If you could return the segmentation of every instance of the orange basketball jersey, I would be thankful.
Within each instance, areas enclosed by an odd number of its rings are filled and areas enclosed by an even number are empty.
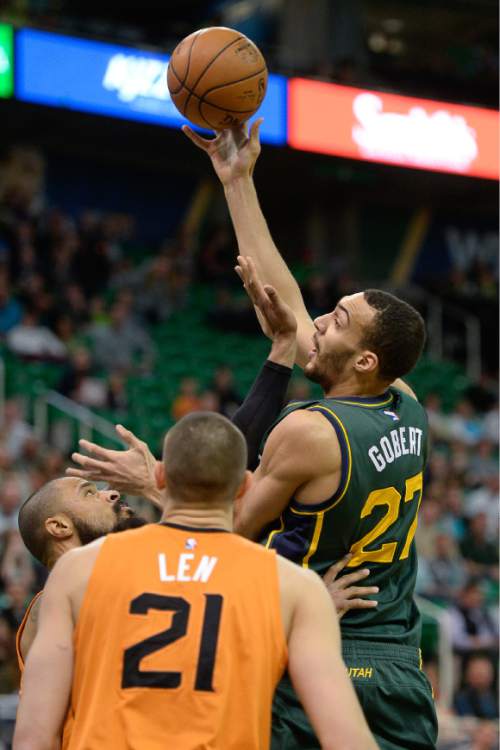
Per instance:
[[[259,750],[269,747],[272,697],[287,662],[286,640],[281,616],[278,571],[275,554],[234,534],[214,529],[198,529],[158,523],[107,537],[101,548],[86,590],[75,631],[75,662],[73,687],[64,744],[70,750],[128,749],[133,750]]]

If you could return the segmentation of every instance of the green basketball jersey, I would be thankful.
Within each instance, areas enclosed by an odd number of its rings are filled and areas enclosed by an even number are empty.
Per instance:
[[[392,387],[383,396],[372,398],[329,398],[312,402],[291,403],[283,411],[275,424],[297,408],[321,413],[330,423],[339,441],[342,457],[341,479],[338,489],[330,499],[315,505],[302,504],[293,499],[279,518],[264,530],[260,541],[294,562],[313,569],[322,576],[332,564],[351,551],[353,557],[343,575],[365,566],[371,570],[365,585],[378,586],[381,591],[370,598],[378,600],[378,608],[348,611],[341,621],[343,639],[391,641],[416,647],[419,643],[419,614],[413,599],[417,562],[414,538],[422,492],[422,480],[427,451],[428,429],[425,411],[418,401]]]

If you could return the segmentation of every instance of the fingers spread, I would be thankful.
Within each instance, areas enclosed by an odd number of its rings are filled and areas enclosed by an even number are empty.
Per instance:
[[[74,462],[78,464],[82,467],[88,472],[92,471],[93,472],[97,471],[100,472],[108,468],[108,464],[96,460],[88,456],[83,455],[79,453],[73,453],[71,457]]]
[[[79,442],[80,447],[84,449],[86,452],[94,455],[104,459],[111,459],[111,454],[115,452],[110,450],[102,447],[85,439],[81,439]]]
[[[139,447],[142,442],[133,432],[127,429],[123,425],[119,424],[115,428],[118,434],[123,441],[130,447]]]

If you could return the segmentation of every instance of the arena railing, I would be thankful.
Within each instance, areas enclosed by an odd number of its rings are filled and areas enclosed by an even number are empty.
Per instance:
[[[50,431],[49,408],[56,410],[61,415],[74,421],[77,427],[78,439],[92,440],[95,433],[114,443],[118,448],[125,445],[117,435],[113,423],[94,413],[89,409],[62,395],[52,390],[48,390],[40,394],[35,400],[33,416],[35,433],[38,439],[42,442],[51,443]]]

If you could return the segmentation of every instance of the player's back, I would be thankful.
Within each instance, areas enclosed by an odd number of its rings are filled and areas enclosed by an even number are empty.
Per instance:
[[[329,421],[338,438],[342,455],[342,468],[340,485],[333,497],[314,506],[302,504],[293,499],[279,520],[269,528],[263,538],[265,544],[276,549],[280,554],[323,575],[330,565],[351,551],[353,557],[344,573],[349,573],[354,568],[365,567],[370,569],[369,585],[379,585],[378,605],[376,609],[352,610],[343,617],[341,625],[343,639],[392,641],[413,646],[418,645],[420,619],[413,597],[417,566],[417,560],[414,539],[421,496],[427,444],[427,422],[424,409],[416,400],[392,388],[380,398],[333,398],[291,406],[282,413],[281,418],[297,407],[319,412]]]
[[[286,639],[281,619],[279,581],[275,554],[230,533],[214,529],[196,529],[160,523],[106,538],[100,549],[79,614],[75,631],[75,662],[72,697],[68,718],[71,723],[71,737],[65,732],[65,745],[71,750],[96,750],[100,748],[163,749],[168,746],[180,750],[267,748],[269,744],[272,695],[287,661]]]

